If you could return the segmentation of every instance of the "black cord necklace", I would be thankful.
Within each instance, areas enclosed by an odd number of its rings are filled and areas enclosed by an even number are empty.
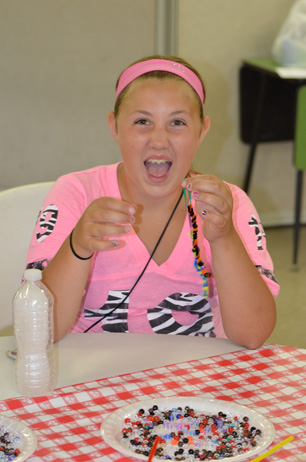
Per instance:
[[[92,328],[106,317],[110,315],[117,309],[123,305],[123,304],[131,294],[140,280],[148,266],[154,255],[166,231],[175,212],[182,198],[183,194],[183,189],[182,191],[177,202],[174,207],[168,220],[155,246],[145,266],[132,287],[122,301],[109,312],[100,316],[98,320],[96,321],[83,332],[85,333],[92,329]]]

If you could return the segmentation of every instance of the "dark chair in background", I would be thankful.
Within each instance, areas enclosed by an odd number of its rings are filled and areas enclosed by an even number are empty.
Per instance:
[[[276,142],[294,140],[294,163],[297,169],[296,193],[295,198],[294,236],[293,257],[293,268],[297,265],[302,193],[303,173],[306,168],[306,79],[286,79],[279,77],[276,71],[277,64],[270,58],[261,58],[257,59],[250,59],[243,61],[239,74],[240,96],[240,136],[242,141],[250,145],[248,159],[243,188],[247,193],[249,190],[257,144],[263,142]]]

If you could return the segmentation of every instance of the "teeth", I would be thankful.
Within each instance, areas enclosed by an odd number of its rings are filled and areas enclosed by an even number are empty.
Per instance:
[[[164,159],[149,159],[145,162],[148,162],[156,164],[168,163],[170,161],[168,161]]]

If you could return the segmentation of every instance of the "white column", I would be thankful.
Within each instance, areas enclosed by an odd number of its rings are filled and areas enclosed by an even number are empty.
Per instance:
[[[155,49],[155,53],[167,56],[177,54],[177,31],[178,23],[177,19],[178,9],[178,0],[155,0],[155,44],[154,42]]]

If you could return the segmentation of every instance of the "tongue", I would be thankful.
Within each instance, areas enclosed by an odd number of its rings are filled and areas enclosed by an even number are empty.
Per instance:
[[[153,176],[157,177],[161,177],[167,174],[167,173],[169,169],[170,165],[168,162],[158,163],[154,163],[149,161],[145,163],[148,173]]]

